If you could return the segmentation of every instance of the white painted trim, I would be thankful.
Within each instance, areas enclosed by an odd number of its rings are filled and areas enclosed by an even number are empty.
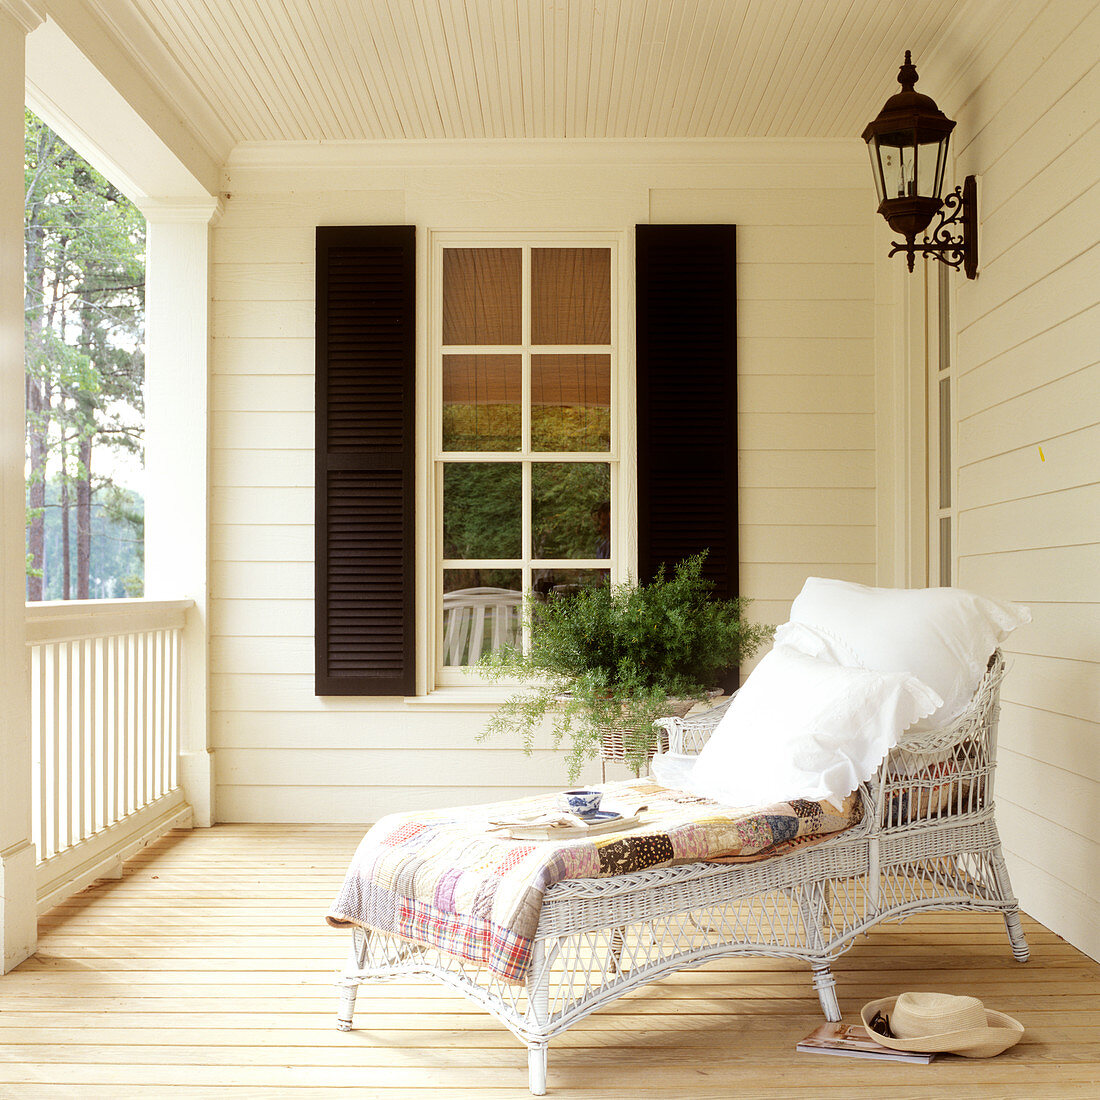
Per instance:
[[[121,878],[122,863],[134,853],[175,827],[191,827],[192,809],[185,801],[182,790],[178,788],[123,820],[39,864],[37,870],[37,913],[41,915],[100,878]]]
[[[31,2],[31,0],[0,0],[0,11],[10,16],[23,30],[25,34],[29,34],[45,21],[47,17],[44,7],[40,4]]]
[[[28,646],[87,638],[183,627],[187,610],[195,605],[191,599],[170,600],[123,599],[118,600],[49,601],[26,604],[26,642]]]
[[[766,138],[674,140],[654,139],[540,139],[275,142],[242,142],[232,149],[226,161],[226,168],[263,167],[307,168],[311,167],[478,166],[520,166],[607,165],[636,167],[640,165],[703,165],[790,164],[792,160],[805,162],[808,166],[843,165],[866,162],[866,146],[857,136],[850,139],[782,139]]]
[[[135,203],[145,218],[149,221],[165,223],[192,223],[215,224],[221,217],[224,212],[224,201],[220,196],[197,200],[186,198],[177,199],[165,198],[143,198]]]
[[[485,462],[514,461],[523,465],[522,546],[530,544],[530,461],[581,461],[606,463],[610,466],[612,543],[617,549],[611,568],[611,582],[620,584],[637,571],[637,531],[626,524],[627,516],[636,526],[637,504],[636,467],[622,464],[624,437],[634,455],[634,349],[632,340],[625,354],[619,340],[633,327],[623,323],[625,310],[633,311],[632,281],[627,285],[623,271],[633,271],[632,233],[624,229],[552,230],[476,230],[464,229],[430,229],[426,235],[426,313],[423,321],[427,350],[424,373],[425,417],[418,424],[419,451],[429,456],[425,468],[424,550],[423,566],[417,577],[418,605],[426,609],[416,641],[418,668],[426,670],[424,690],[434,697],[439,691],[478,691],[485,682],[471,683],[471,673],[443,666],[442,599],[439,570],[453,564],[442,559],[442,479],[435,476],[440,462],[480,461]],[[446,353],[478,354],[477,346],[450,347],[442,344],[442,257],[444,248],[489,247],[523,249],[522,344],[494,347],[481,351],[522,356],[524,394],[530,394],[530,358],[542,350],[569,353],[581,346],[538,346],[530,343],[530,249],[538,247],[605,247],[611,250],[611,345],[583,346],[584,353],[610,354],[612,426],[608,452],[580,453],[533,452],[530,448],[530,404],[524,403],[521,449],[506,459],[475,452],[445,452],[442,448],[442,376],[438,366]],[[521,568],[524,592],[530,587],[530,562],[521,553],[522,567],[509,560],[491,568]],[[562,561],[560,568],[607,568],[595,559]],[[555,563],[540,559],[540,568]]]

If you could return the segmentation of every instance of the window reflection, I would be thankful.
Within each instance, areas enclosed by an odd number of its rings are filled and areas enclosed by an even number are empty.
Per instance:
[[[547,249],[533,248],[532,253],[532,340],[534,344],[609,344],[611,340],[610,313],[610,250],[605,248],[577,248]]]
[[[521,557],[521,466],[517,463],[471,463],[445,463],[443,483],[443,527],[444,557],[448,559],[511,559]]]
[[[516,646],[520,643],[522,620],[521,572],[517,569],[446,569],[443,575],[443,610],[444,666],[462,666],[474,664],[483,655],[507,645]]]
[[[532,449],[540,451],[604,451],[610,448],[610,355],[541,355],[535,354],[531,362],[531,417]]]
[[[443,251],[443,344],[448,345],[515,345],[521,343],[521,249],[449,248]]]
[[[568,558],[605,559],[611,556],[610,527],[610,469],[607,463],[564,463],[535,463],[532,467],[532,528],[533,556],[537,558]]]
[[[521,356],[448,355],[443,357],[443,449],[449,451],[515,451],[521,447]]]

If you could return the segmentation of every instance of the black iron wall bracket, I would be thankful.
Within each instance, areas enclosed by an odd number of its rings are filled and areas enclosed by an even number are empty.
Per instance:
[[[914,259],[917,254],[934,257],[956,270],[963,269],[968,279],[976,279],[978,266],[977,187],[976,176],[966,176],[963,184],[945,197],[941,208],[937,215],[939,221],[920,244],[909,242],[894,242],[888,255],[892,256],[900,252],[906,254],[909,272],[914,270]],[[959,236],[953,235],[950,227],[958,226],[961,232]]]

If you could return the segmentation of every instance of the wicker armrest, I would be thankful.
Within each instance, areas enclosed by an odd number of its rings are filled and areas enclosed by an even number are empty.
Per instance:
[[[660,720],[655,724],[665,729],[669,736],[669,751],[674,754],[683,755],[695,755],[700,752],[711,736],[732,700],[732,696],[707,710],[684,718],[673,717]]]

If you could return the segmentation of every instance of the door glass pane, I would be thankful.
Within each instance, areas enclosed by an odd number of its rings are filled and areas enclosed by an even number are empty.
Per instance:
[[[448,355],[443,357],[443,449],[447,451],[515,451],[521,447],[521,397],[522,377],[520,356]]]
[[[950,508],[951,502],[952,465],[951,436],[950,377],[942,377],[939,382],[939,508]]]
[[[605,463],[533,463],[532,468],[532,519],[533,557],[538,558],[571,558],[606,559],[611,557],[610,528],[610,466]]]
[[[536,249],[532,249],[532,343],[537,344],[610,344],[610,250],[605,248]]]
[[[531,414],[532,449],[538,451],[607,451],[610,446],[610,355],[533,355],[531,370],[532,409]]]
[[[475,663],[482,655],[505,645],[519,646],[521,638],[522,609],[521,574],[520,569],[446,569],[443,573],[443,664],[447,666],[463,666]]]
[[[521,466],[517,463],[449,463],[444,466],[443,493],[443,556],[448,559],[518,559],[521,554]]]
[[[940,573],[939,582],[940,586],[949,587],[952,583],[951,577],[952,553],[951,541],[952,537],[952,525],[950,516],[940,517]]]
[[[443,251],[443,344],[448,345],[518,345],[521,341],[521,249],[450,248]]]

